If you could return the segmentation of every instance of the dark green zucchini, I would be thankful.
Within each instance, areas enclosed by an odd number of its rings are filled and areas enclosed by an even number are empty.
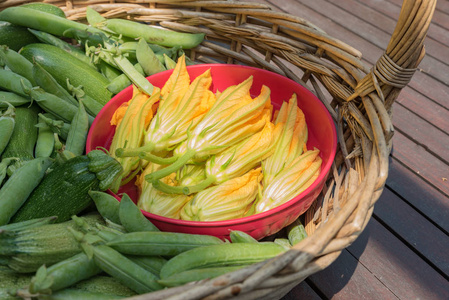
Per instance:
[[[4,21],[0,21],[0,45],[5,45],[9,48],[15,51],[19,51],[23,46],[33,43],[38,43],[39,41],[33,34],[29,32],[27,28],[22,26],[17,25]]]
[[[94,150],[85,155],[75,157],[53,167],[54,169],[46,175],[24,204],[11,219],[11,223],[37,218],[52,216],[58,216],[57,222],[61,222],[69,220],[72,216],[78,214],[87,208],[93,203],[91,198],[88,193],[91,190],[104,190],[108,189],[112,182],[122,170],[122,168],[118,161],[100,150]]]

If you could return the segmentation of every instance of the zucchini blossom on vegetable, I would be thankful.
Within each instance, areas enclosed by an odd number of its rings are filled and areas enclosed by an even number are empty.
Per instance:
[[[216,221],[233,219],[243,217],[254,201],[258,193],[260,182],[262,178],[261,168],[251,170],[242,176],[231,179],[215,186],[210,187],[196,194],[181,210],[181,219],[185,220],[202,221]]]

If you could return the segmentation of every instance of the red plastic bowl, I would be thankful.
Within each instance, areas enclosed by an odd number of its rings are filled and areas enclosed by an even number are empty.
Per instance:
[[[298,105],[304,112],[309,131],[308,141],[307,145],[308,149],[315,147],[319,148],[322,161],[321,174],[313,184],[305,191],[286,203],[266,212],[242,218],[223,221],[207,222],[178,220],[160,216],[143,211],[144,215],[163,231],[213,235],[222,238],[228,238],[230,230],[238,230],[243,231],[258,239],[274,234],[291,223],[307,210],[320,193],[329,172],[335,156],[337,141],[335,125],[329,113],[323,104],[308,90],[301,85],[285,77],[269,71],[252,67],[238,65],[216,64],[200,64],[186,67],[192,80],[210,67],[213,81],[212,90],[222,91],[229,86],[238,84],[247,79],[251,74],[254,78],[251,93],[258,96],[263,84],[271,88],[271,99],[274,107],[278,109],[283,101],[288,101],[294,92],[298,96]],[[86,148],[87,152],[99,147],[109,148],[115,129],[110,123],[111,116],[121,103],[129,101],[132,95],[132,87],[130,86],[119,93],[110,100],[99,113],[95,119],[88,134]],[[162,87],[171,74],[172,70],[168,70],[148,77],[149,81],[155,86]],[[126,192],[135,202],[137,198],[137,190],[132,182],[120,189],[116,198],[120,199],[119,195]]]

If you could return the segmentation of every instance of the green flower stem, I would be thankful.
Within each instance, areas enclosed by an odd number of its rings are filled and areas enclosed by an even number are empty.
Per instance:
[[[177,156],[167,157],[169,158],[164,158],[154,155],[150,153],[144,152],[140,152],[139,154],[139,158],[145,160],[161,165],[168,165],[173,163],[177,161],[178,157]]]
[[[185,154],[180,157],[172,164],[164,168],[149,174],[145,176],[145,180],[149,182],[153,182],[157,180],[165,177],[178,170],[186,164],[189,160],[195,156],[196,152],[196,151],[192,149],[188,149]]]
[[[213,177],[209,177],[204,180],[198,184],[190,186],[171,186],[162,182],[163,181],[157,180],[153,181],[152,183],[154,188],[158,189],[158,190],[168,194],[182,194],[189,195],[203,190],[208,187],[216,181],[217,180]]]

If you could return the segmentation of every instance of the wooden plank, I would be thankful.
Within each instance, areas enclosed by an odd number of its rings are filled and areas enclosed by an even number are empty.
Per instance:
[[[393,149],[392,156],[409,168],[434,187],[442,192],[444,195],[449,196],[449,170],[448,165],[431,154],[422,146],[413,142],[396,130],[393,140]]]
[[[351,254],[378,279],[399,299],[419,299],[434,300],[449,299],[449,282],[384,227],[375,219],[372,217],[364,231],[359,237],[348,249]]]
[[[393,124],[400,132],[416,143],[421,145],[447,164],[449,164],[449,137],[446,130],[445,132],[439,128],[432,125],[417,115],[419,111],[415,113],[399,104],[393,104]],[[449,113],[445,116],[449,119]]]
[[[371,271],[359,262],[345,249],[336,260],[329,266],[325,269],[313,275],[309,276],[308,280],[321,291],[327,299],[361,299],[380,300],[397,299],[395,295],[384,285],[380,279],[373,275]]]
[[[379,200],[376,202],[374,212],[376,219],[381,220],[383,225],[388,227],[389,231],[392,231],[396,235],[400,236],[402,240],[406,242],[409,247],[413,249],[415,253],[418,253],[432,264],[432,266],[442,274],[444,274],[446,279],[449,279],[449,262],[448,258],[449,238],[447,234],[442,231],[428,220],[418,211],[413,208],[396,195],[390,189],[384,189],[383,193]]]
[[[405,166],[395,158],[390,160],[389,176],[386,183],[387,186],[412,206],[419,210],[428,219],[438,226],[447,233],[449,232],[449,200],[447,196],[438,191],[431,185],[423,180],[416,172],[412,172]]]
[[[410,110],[410,111],[417,112],[421,118],[425,119],[426,121],[445,132],[449,132],[449,110],[434,102],[429,100],[426,96],[419,93],[407,86],[401,92],[396,101],[398,103]],[[397,115],[393,115],[393,119],[395,119]]]
[[[320,300],[322,299],[310,286],[305,280],[298,285],[294,287],[291,291],[282,298],[282,300],[295,300],[299,299],[316,300]]]

